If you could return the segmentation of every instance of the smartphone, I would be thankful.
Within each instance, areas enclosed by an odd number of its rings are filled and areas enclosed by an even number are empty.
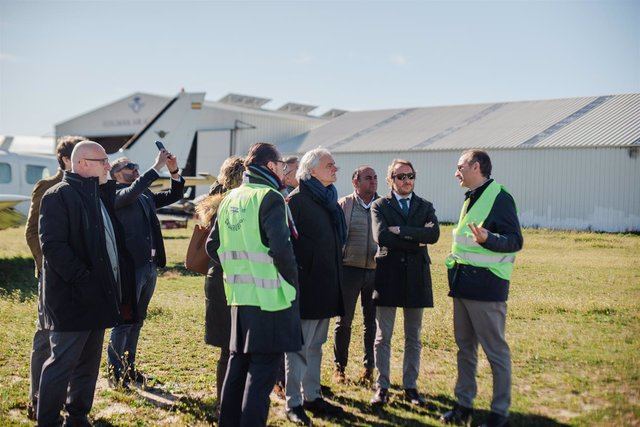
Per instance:
[[[166,150],[166,149],[162,142],[158,140],[156,140],[155,143],[158,149],[158,150],[163,151],[161,150]]]

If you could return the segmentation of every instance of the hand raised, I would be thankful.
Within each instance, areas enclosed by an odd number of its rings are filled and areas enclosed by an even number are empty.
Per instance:
[[[166,161],[167,169],[168,167],[169,171],[174,171],[178,169],[177,158],[173,155],[169,153],[169,156]]]
[[[480,226],[478,226],[474,223],[469,223],[468,226],[472,232],[474,237],[475,241],[480,244],[486,242],[486,241],[488,237],[488,230]]]
[[[168,158],[170,154],[167,150],[162,150],[157,154],[156,159],[153,168],[157,171],[158,171],[164,167],[167,163]]]

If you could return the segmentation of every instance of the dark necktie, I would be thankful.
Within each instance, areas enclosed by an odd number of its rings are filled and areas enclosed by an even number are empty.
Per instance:
[[[408,203],[408,199],[404,198],[401,198],[399,201],[403,212],[406,217],[408,214],[409,208]]]

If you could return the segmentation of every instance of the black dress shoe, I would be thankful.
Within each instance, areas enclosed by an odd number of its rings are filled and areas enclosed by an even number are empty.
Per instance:
[[[479,427],[507,427],[509,424],[508,417],[497,414],[498,413],[491,412],[484,423]]]
[[[421,406],[426,405],[426,400],[421,396],[417,390],[418,389],[405,389],[404,394],[405,392],[405,400],[409,401],[412,405]]]
[[[36,421],[37,419],[36,415],[37,405],[37,400],[32,401],[34,402],[29,402],[27,408],[27,417],[29,420]]]
[[[286,416],[289,421],[297,425],[307,426],[311,426],[312,424],[311,420],[308,416],[304,410],[302,405],[286,410]]]
[[[377,406],[382,406],[388,403],[388,389],[386,388],[378,388],[370,402],[372,405]]]
[[[344,412],[343,408],[339,406],[330,403],[323,398],[319,397],[312,401],[305,401],[303,404],[303,408],[317,415],[321,415],[336,416],[343,414]]]
[[[473,409],[462,406],[455,404],[453,408],[449,411],[445,413],[440,417],[440,421],[445,424],[455,425],[469,427],[471,426],[471,424],[473,413]]]

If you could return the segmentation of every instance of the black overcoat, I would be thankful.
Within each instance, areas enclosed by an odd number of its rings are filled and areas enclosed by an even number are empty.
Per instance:
[[[373,297],[377,306],[418,308],[423,307],[433,307],[433,298],[429,256],[426,244],[435,244],[439,238],[439,225],[432,203],[413,194],[411,200],[408,215],[404,214],[395,196],[392,193],[374,202],[371,209],[373,232],[374,238],[379,245],[376,257],[375,288]],[[400,226],[400,235],[394,234],[388,228],[392,226]],[[424,227],[428,223],[433,223],[433,227]]]
[[[291,194],[289,198],[289,206],[300,237],[292,242],[298,266],[298,273],[300,285],[300,311],[302,319],[323,319],[344,315],[344,305],[342,297],[342,249],[338,234],[332,220],[331,213],[322,205],[316,201],[305,187],[298,187]]]
[[[135,275],[133,262],[125,244],[124,231],[115,214],[114,206],[115,192],[115,180],[99,186],[97,178],[85,178],[73,173],[65,172],[63,180],[48,190],[42,198],[39,221],[39,234],[43,255],[43,296],[45,327],[55,331],[82,331],[107,328],[129,321],[136,321],[135,304]],[[119,258],[121,286],[119,292],[112,272],[106,247],[104,225],[100,205],[100,199],[106,207],[115,232]]]

